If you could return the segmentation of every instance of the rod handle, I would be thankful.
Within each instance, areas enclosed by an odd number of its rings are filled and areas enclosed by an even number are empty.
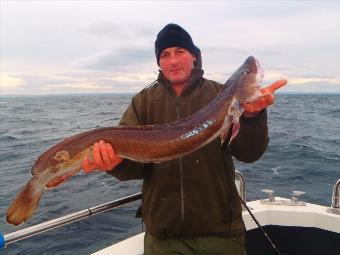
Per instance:
[[[0,249],[5,247],[5,243],[4,234],[3,236],[0,232]]]

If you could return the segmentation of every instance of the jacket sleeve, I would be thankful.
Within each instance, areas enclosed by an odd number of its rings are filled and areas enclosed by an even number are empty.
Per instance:
[[[113,176],[122,181],[129,180],[138,179],[142,179],[144,174],[144,164],[132,161],[128,159],[124,159],[120,164],[110,171],[107,171],[107,173]],[[143,107],[141,98],[137,95],[133,97],[131,103],[127,109],[124,113],[118,125],[131,126],[142,125],[144,124],[143,117],[144,113],[143,112]]]
[[[262,156],[266,149],[269,141],[268,135],[267,116],[267,112],[268,111],[264,110],[255,117],[251,118],[246,118],[241,115],[240,122],[240,129],[238,135],[234,139],[229,146],[229,149],[232,155],[238,160],[247,163],[251,163],[257,160]]]

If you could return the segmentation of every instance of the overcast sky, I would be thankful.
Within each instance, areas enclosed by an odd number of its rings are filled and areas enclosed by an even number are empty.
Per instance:
[[[274,80],[284,78],[288,79],[289,83],[282,92],[340,92],[340,1],[174,1],[7,1],[1,0],[1,21],[1,95],[16,94],[96,93],[107,92],[137,92],[157,78],[158,70],[154,54],[154,42],[158,31],[170,22],[180,24],[190,33],[196,45],[201,49],[203,56],[203,67],[206,78],[224,82],[249,55],[256,56],[265,70],[264,85],[268,84]]]

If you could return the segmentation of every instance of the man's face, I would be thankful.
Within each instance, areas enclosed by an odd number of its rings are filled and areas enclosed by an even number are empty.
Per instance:
[[[181,85],[187,82],[189,78],[194,67],[194,62],[197,58],[187,50],[183,48],[175,47],[171,47],[162,51],[161,55],[160,53],[159,65],[166,79],[170,81],[172,85]]]

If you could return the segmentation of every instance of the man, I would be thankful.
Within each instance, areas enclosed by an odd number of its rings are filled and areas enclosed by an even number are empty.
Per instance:
[[[111,145],[101,141],[94,145],[93,156],[93,163],[87,157],[83,162],[83,169],[88,172],[97,169],[105,171],[121,180],[143,179],[142,216],[146,226],[146,230],[144,246],[145,254],[227,254],[238,255],[245,254],[244,235],[245,228],[242,219],[241,206],[234,180],[235,173],[232,156],[243,162],[253,162],[260,158],[266,149],[268,142],[268,137],[265,108],[274,102],[274,95],[270,92],[263,90],[264,96],[257,101],[244,106],[245,111],[240,120],[241,127],[238,134],[229,146],[227,141],[222,146],[219,138],[191,154],[179,159],[156,164],[141,164],[117,157]],[[222,84],[203,78],[201,55],[200,49],[195,46],[189,34],[181,27],[175,24],[168,24],[159,33],[155,42],[155,51],[157,62],[161,70],[157,81],[134,96],[130,105],[121,118],[120,125],[140,125],[168,123],[191,115],[209,103],[218,93],[222,88]],[[283,85],[286,81],[279,81],[279,86]]]

